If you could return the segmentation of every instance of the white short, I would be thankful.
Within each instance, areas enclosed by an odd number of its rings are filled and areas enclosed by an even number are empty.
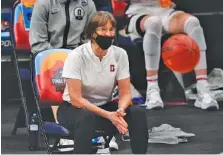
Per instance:
[[[152,7],[145,7],[141,9],[140,12],[139,12],[135,14],[131,13],[126,15],[130,16],[130,20],[128,25],[127,30],[128,33],[132,33],[140,38],[142,37],[138,32],[136,26],[137,21],[139,17],[146,15],[155,16],[159,16],[161,18],[163,29],[163,34],[168,32],[168,28],[169,22],[172,17],[178,13],[182,13],[184,11],[174,11],[176,10],[172,8],[168,8]],[[128,13],[129,10],[128,9],[126,13]]]

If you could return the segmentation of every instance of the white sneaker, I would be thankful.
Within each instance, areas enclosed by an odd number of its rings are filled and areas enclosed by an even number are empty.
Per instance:
[[[200,108],[204,110],[218,110],[219,108],[219,106],[216,100],[208,93],[200,93],[194,104],[195,107]]]
[[[110,151],[110,149],[109,148],[105,148],[103,149],[98,149],[96,154],[102,154],[100,155],[106,154],[107,155],[111,154]]]
[[[119,148],[117,143],[116,140],[115,136],[113,136],[109,144],[109,148],[112,150],[118,150],[118,148]],[[98,139],[96,143],[99,143],[103,145],[105,144],[105,141],[103,137],[101,136],[99,137],[98,138]]]
[[[145,105],[146,105],[146,109],[162,109],[164,108],[164,104],[160,96],[160,91],[158,86],[154,86],[156,87],[152,87],[148,89],[147,90],[147,95]]]
[[[60,139],[60,141],[58,145],[63,146],[70,145],[74,145],[74,141],[73,140],[65,139]],[[74,147],[71,147],[67,148],[62,148],[58,149],[59,151],[64,152],[70,151],[74,150]]]
[[[116,140],[115,136],[113,136],[109,144],[109,148],[112,150],[118,150],[119,148],[117,143]]]

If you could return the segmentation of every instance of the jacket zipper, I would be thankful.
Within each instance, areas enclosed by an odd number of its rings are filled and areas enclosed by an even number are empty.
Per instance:
[[[70,25],[70,16],[69,12],[70,0],[67,0],[66,5],[65,3],[65,8],[66,20],[66,24],[63,37],[63,46],[61,47],[66,48],[67,46],[67,41]]]

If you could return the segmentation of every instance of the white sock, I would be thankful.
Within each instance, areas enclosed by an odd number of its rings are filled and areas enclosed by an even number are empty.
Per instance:
[[[197,83],[197,89],[198,93],[206,92],[206,93],[210,92],[210,88],[207,80],[207,75],[198,75],[197,77],[196,75]]]
[[[196,78],[197,82],[203,81],[207,81],[208,80],[207,75],[197,75]]]
[[[147,82],[157,82],[158,80],[158,75],[157,74],[152,76],[147,76]]]
[[[152,76],[147,76],[147,91],[149,87],[150,88],[154,87],[152,88],[157,87],[158,89],[158,75],[157,74]]]
[[[147,19],[146,19],[144,23],[145,33],[143,39],[143,48],[145,60],[145,66],[147,70],[156,69],[156,71],[159,67],[160,58],[161,52],[161,42],[162,26],[162,22],[159,16],[152,16]]]
[[[206,51],[202,50],[204,51],[201,50],[200,54],[200,58],[197,65],[195,66],[195,70],[199,70],[202,69],[207,68],[206,54]]]

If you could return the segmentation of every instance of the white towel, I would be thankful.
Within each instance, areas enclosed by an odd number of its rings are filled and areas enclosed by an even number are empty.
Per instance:
[[[176,128],[168,124],[163,124],[158,127],[154,127],[149,130],[149,137],[148,142],[151,143],[156,143],[171,144],[175,144],[188,142],[187,138],[196,136],[192,133],[187,133],[183,131],[179,128]],[[122,140],[125,141],[130,141],[129,133],[125,134],[127,135],[122,136]]]
[[[176,128],[168,124],[163,124],[158,127],[154,127],[150,130],[149,131],[149,138],[167,137],[192,137],[196,135],[192,133],[187,133],[183,131],[179,128]]]
[[[188,142],[189,141],[185,138],[173,137],[158,137],[156,138],[149,138],[148,141],[150,143],[156,143],[171,144],[175,144]]]
[[[153,127],[153,128],[149,130],[149,137],[148,142],[151,143],[159,143],[172,144],[176,144],[184,142],[187,142],[187,138],[196,136],[192,133],[187,133],[183,131],[179,128],[176,128],[168,124],[163,124],[158,127]]]

